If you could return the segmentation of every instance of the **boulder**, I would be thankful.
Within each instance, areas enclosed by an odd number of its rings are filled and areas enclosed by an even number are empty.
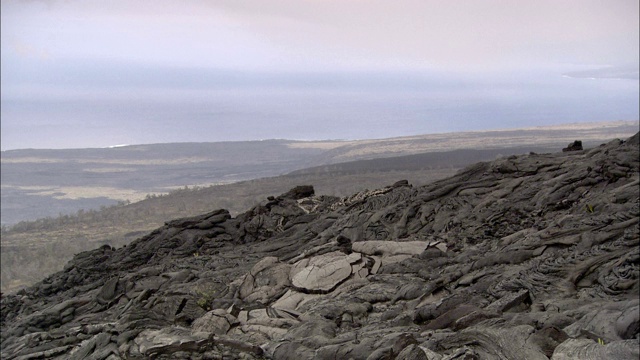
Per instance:
[[[304,291],[319,292],[327,292],[335,288],[341,283],[352,275],[352,265],[362,260],[361,254],[355,253],[349,255],[336,251],[311,258],[301,260],[292,266],[290,277],[292,285]]]
[[[291,269],[290,265],[284,263],[280,263],[276,257],[266,257],[255,265],[249,273],[245,277],[239,290],[239,295],[242,300],[249,302],[259,302],[265,305],[278,296],[282,295],[291,284],[289,277]]]
[[[574,151],[578,151],[583,150],[582,141],[578,140],[576,140],[572,143],[568,144],[568,146],[567,147],[562,149],[563,152]]]
[[[217,335],[226,334],[233,324],[236,323],[236,318],[222,309],[216,309],[206,313],[201,317],[195,320],[192,325],[192,334],[205,333],[200,335],[207,337],[210,333]]]

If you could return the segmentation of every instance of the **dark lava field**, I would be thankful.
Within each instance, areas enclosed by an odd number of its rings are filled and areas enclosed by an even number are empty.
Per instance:
[[[76,255],[65,269],[20,292],[1,296],[1,350],[3,359],[379,359],[638,359],[640,355],[639,308],[640,253],[639,134],[629,139],[617,140],[589,149],[554,153],[511,156],[469,166],[452,177],[419,188],[401,180],[387,187],[342,198],[318,195],[311,185],[300,185],[233,218],[227,210],[216,210],[199,216],[168,221],[165,225],[121,248],[106,246]]]

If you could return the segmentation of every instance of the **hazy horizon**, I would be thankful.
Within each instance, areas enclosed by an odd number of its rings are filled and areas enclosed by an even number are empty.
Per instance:
[[[495,0],[446,2],[404,0],[391,3],[379,0],[362,1],[227,0],[148,1],[2,0],[1,127],[1,149],[106,147],[121,144],[234,141],[281,138],[310,140],[383,138],[433,133],[541,126],[565,123],[639,119],[638,2],[622,0],[608,1],[548,1],[507,3]]]

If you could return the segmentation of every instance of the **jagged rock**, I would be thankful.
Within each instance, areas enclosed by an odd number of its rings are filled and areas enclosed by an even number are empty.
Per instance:
[[[568,339],[568,335],[563,331],[555,327],[546,327],[536,332],[526,341],[529,343],[536,346],[540,349],[542,353],[548,357],[552,357],[553,354],[558,345],[562,343]]]
[[[557,346],[550,360],[567,360],[572,359],[601,360],[639,359],[640,353],[637,340],[627,340],[617,341],[607,344],[601,344],[589,339],[569,339]]]
[[[392,188],[402,187],[405,186],[410,186],[408,180],[400,180],[391,185]]]
[[[86,359],[93,355],[92,357],[106,358],[109,355],[118,353],[116,345],[111,342],[112,338],[109,333],[104,332],[96,335],[91,338],[80,343],[79,346],[69,353],[69,360],[79,360]],[[95,349],[100,349],[100,356],[94,352]],[[111,343],[110,347],[106,346]],[[109,350],[106,352],[103,350]]]
[[[585,310],[592,309],[583,315],[575,322],[564,329],[571,337],[578,337],[587,332],[601,338],[607,342],[617,340],[629,339],[638,336],[638,300],[636,300],[618,302],[602,303],[595,302],[587,306]],[[575,309],[580,313],[580,309]]]
[[[311,360],[316,359],[315,352],[302,344],[297,342],[288,342],[278,343],[270,354],[272,359],[293,360]]]
[[[529,290],[521,290],[515,293],[508,294],[496,301],[487,306],[485,310],[503,312],[511,309],[522,304],[529,299]]]
[[[287,264],[279,263],[277,258],[273,257],[266,257],[255,265],[245,278],[239,290],[239,295],[242,300],[249,302],[254,302],[267,303],[277,296],[282,295],[291,284],[289,278],[289,274],[291,270],[291,266]]]
[[[363,241],[352,244],[352,250],[358,252],[369,255],[393,256],[394,255],[419,255],[429,246],[429,242],[419,241],[398,242],[392,241]]]
[[[627,308],[620,314],[616,320],[615,326],[616,334],[622,339],[631,339],[635,336],[640,332],[640,309],[638,305],[636,305]]]
[[[405,181],[340,199],[315,195],[310,185],[270,198],[234,218],[225,209],[170,222],[119,250],[106,246],[76,255],[62,271],[16,294],[2,294],[0,344],[3,359],[70,358],[116,359],[135,358],[315,359],[330,358],[377,359],[570,359],[637,359],[639,350],[640,230],[640,163],[637,134],[627,141],[616,140],[581,152],[512,156],[470,166],[451,178],[416,188]]]
[[[309,259],[303,259],[293,265],[290,276],[292,285],[300,289],[308,291],[328,291],[335,288],[339,284],[350,276],[353,273],[352,264],[361,261],[361,254],[357,253],[346,255],[340,252],[332,252]]]
[[[141,355],[147,357],[155,357],[159,355],[168,355],[182,351],[186,351],[201,352],[208,347],[210,342],[208,338],[192,336],[189,330],[181,328],[166,328],[158,330],[144,330],[132,341],[137,348],[130,352],[133,355]]]
[[[278,197],[281,199],[288,199],[297,200],[309,197],[314,195],[315,193],[313,186],[309,185],[303,185],[295,187],[286,193]]]
[[[562,149],[563,152],[572,151],[576,151],[583,150],[582,141],[578,140],[577,140],[572,143],[570,143],[567,147]]]
[[[223,222],[231,217],[230,213],[224,209],[219,209],[221,210],[216,210],[209,213],[197,216],[179,219],[174,220],[165,222],[165,225],[176,228],[183,228],[196,227],[203,230],[209,229],[215,225]]]
[[[226,334],[227,332],[236,321],[236,318],[222,309],[217,309],[208,312],[201,317],[195,320],[192,325],[192,333],[203,333],[208,334],[212,333],[216,335]]]
[[[272,304],[272,307],[279,309],[295,310],[301,305],[318,296],[311,294],[306,294],[292,290],[288,290],[284,295]]]

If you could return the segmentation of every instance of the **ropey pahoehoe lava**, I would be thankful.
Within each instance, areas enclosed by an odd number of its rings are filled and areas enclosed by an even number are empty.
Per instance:
[[[639,355],[640,203],[638,134],[629,139],[616,140],[591,149],[544,154],[512,156],[470,166],[453,177],[417,188],[403,180],[387,187],[342,198],[315,195],[312,185],[298,186],[233,218],[226,210],[175,220],[119,249],[106,246],[76,255],[62,271],[29,288],[2,297],[2,359],[265,359],[637,359]]]

